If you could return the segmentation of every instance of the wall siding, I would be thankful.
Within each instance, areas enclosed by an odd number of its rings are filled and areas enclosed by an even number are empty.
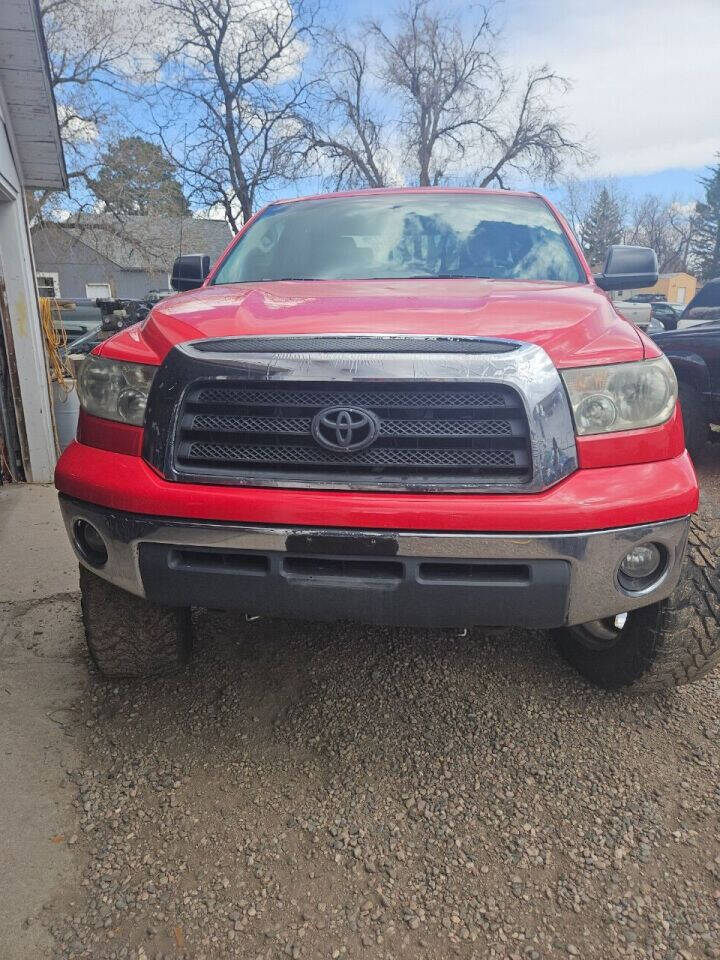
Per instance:
[[[60,227],[33,231],[33,244],[37,273],[41,275],[44,271],[58,273],[61,299],[86,298],[86,283],[106,283],[110,285],[112,296],[120,298],[137,299],[144,297],[148,290],[155,288],[166,288],[171,265],[169,263],[167,273],[154,273],[132,270],[125,270],[66,233]]]
[[[6,110],[4,94],[0,86],[0,273],[4,283],[7,311],[5,336],[0,337],[0,349],[5,349],[5,337],[12,340],[12,352],[16,364],[19,395],[14,396],[15,405],[23,412],[17,424],[20,437],[26,480],[45,483],[51,481],[56,458],[56,449],[43,337],[39,317],[28,225],[20,174],[15,165],[15,151],[9,137],[10,119]]]

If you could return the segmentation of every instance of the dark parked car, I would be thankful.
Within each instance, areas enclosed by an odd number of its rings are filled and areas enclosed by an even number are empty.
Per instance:
[[[716,320],[720,319],[720,276],[705,283],[692,300],[688,304],[682,315],[682,320],[705,321]]]
[[[678,380],[679,396],[684,420],[687,448],[694,455],[710,437],[710,423],[720,423],[720,322],[720,318],[683,329],[651,335],[671,362]]]
[[[666,330],[675,330],[678,324],[679,314],[675,308],[666,302],[662,301],[655,301],[651,303],[651,316],[660,322]]]

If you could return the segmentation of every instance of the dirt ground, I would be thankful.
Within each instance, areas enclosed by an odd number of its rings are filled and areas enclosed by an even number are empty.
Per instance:
[[[71,560],[52,583],[35,577],[29,596],[4,596],[5,629],[0,646],[1,688],[10,676],[16,715],[4,748],[2,808],[14,810],[3,841],[13,848],[0,864],[11,891],[0,908],[0,955],[16,960],[42,958],[206,958],[370,958],[628,958],[662,960],[720,957],[720,673],[671,694],[640,699],[596,691],[572,674],[543,632],[458,633],[290,623],[203,612],[196,616],[196,656],[180,677],[132,684],[107,683],[86,668],[75,584],[67,584]],[[715,445],[699,463],[704,498],[720,507],[720,445]],[[68,560],[49,501],[42,500],[53,550]],[[50,565],[16,543],[15,582],[22,583],[21,566]],[[61,722],[44,721],[16,747],[13,732],[58,708]],[[33,813],[32,791],[40,791],[45,809]],[[33,822],[22,823],[23,801]],[[25,682],[27,704],[17,704]]]

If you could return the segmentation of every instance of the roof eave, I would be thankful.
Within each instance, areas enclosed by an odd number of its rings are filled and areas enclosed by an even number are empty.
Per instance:
[[[48,53],[42,26],[38,0],[16,0],[11,4],[0,3],[0,40],[2,48],[0,59],[0,96],[8,122],[8,132],[17,172],[23,188],[64,191],[68,189],[69,182],[57,116],[57,108],[51,81]]]
[[[40,13],[39,0],[32,0],[32,14],[36,32],[40,46],[44,80],[46,85],[48,97],[52,106],[52,110],[55,121],[53,128],[54,139],[60,172],[61,189],[67,191],[69,187],[69,181],[64,154],[64,150],[60,133],[56,100],[54,90],[51,82],[49,56]],[[26,180],[25,185],[29,187],[41,188],[45,187],[46,183],[31,183]]]

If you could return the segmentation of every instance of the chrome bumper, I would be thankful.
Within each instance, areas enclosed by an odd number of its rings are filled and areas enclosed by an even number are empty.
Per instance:
[[[506,561],[531,564],[540,561],[565,561],[569,567],[569,583],[563,623],[570,625],[608,617],[659,601],[672,593],[679,579],[689,528],[689,517],[638,526],[579,533],[517,534],[396,532],[388,531],[258,527],[229,523],[170,520],[117,512],[60,496],[60,504],[68,535],[81,563],[119,587],[142,597],[147,596],[139,562],[141,544],[171,545],[176,547],[264,553],[274,557],[302,551],[303,537],[346,537],[371,548],[373,538],[393,541],[393,560],[413,559]],[[665,547],[667,560],[663,574],[653,586],[639,593],[628,594],[618,583],[617,572],[621,560],[633,546],[646,542],[658,543]],[[98,530],[107,544],[108,560],[101,569],[86,563],[75,547],[73,529],[78,518],[91,522]]]

